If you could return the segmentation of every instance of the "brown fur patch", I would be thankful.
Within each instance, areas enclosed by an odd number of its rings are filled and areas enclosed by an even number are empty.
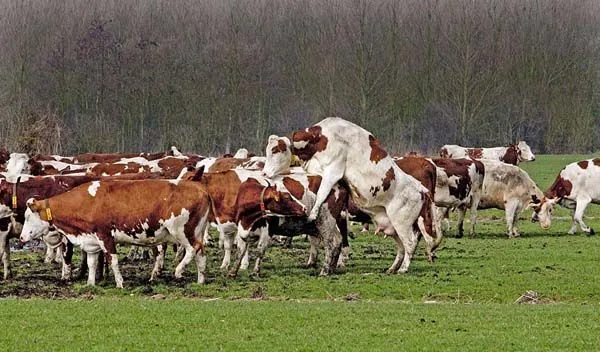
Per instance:
[[[594,158],[592,161],[594,165],[599,166],[600,166],[600,158]]]
[[[381,145],[380,141],[373,136],[374,135],[369,135],[369,144],[371,148],[370,156],[370,160],[376,164],[383,159],[389,155]]]
[[[248,159],[237,159],[232,157],[228,157],[226,158],[218,158],[214,163],[209,169],[208,171],[211,172],[220,172],[229,170],[233,169],[242,164],[246,161],[248,161]]]
[[[159,160],[157,164],[162,169],[161,173],[167,178],[175,178],[179,175],[181,171],[187,164],[188,160],[172,157],[164,157]]]
[[[284,177],[283,182],[283,183],[285,187],[296,199],[301,200],[304,194],[304,186],[299,182],[289,177]]]
[[[391,186],[392,181],[395,180],[395,175],[394,170],[395,169],[391,168],[386,172],[384,179],[383,177],[382,184],[383,190],[384,192],[388,190]]]
[[[468,156],[475,159],[479,159],[482,158],[482,154],[483,150],[482,148],[467,148],[467,152]]]
[[[586,160],[582,160],[577,163],[578,166],[583,169],[587,169],[588,165],[588,161]]]
[[[554,182],[545,193],[546,198],[553,198],[557,197],[561,198],[566,197],[570,195],[573,187],[571,181],[565,179],[561,177],[560,172]]]
[[[513,165],[517,165],[519,161],[519,157],[520,151],[518,151],[517,146],[513,144],[508,146],[505,153],[500,159],[502,162]]]
[[[399,166],[402,171],[416,179],[433,194],[435,190],[435,184],[437,175],[436,172],[435,165],[426,159],[418,157],[407,157],[395,160],[395,163]]]
[[[470,177],[468,167],[474,163],[483,164],[480,162],[467,159],[453,159],[437,158],[432,160],[437,166],[444,170],[449,177],[453,176],[459,178],[456,187],[449,186],[449,194],[458,199],[465,199],[469,192],[472,182]]]
[[[320,186],[320,184],[322,180],[321,176],[313,175],[309,176],[308,175],[309,186],[309,190],[316,194],[317,193]]]
[[[123,158],[131,158],[138,157],[140,154],[128,153],[103,153],[105,154],[97,153],[86,153],[78,155],[73,159],[80,163],[113,163],[119,161]]]
[[[273,147],[272,148],[271,150],[273,154],[282,153],[286,151],[287,150],[287,146],[285,142],[283,140],[279,139],[277,145]]]
[[[315,153],[319,152],[324,151],[327,145],[328,141],[327,137],[321,134],[322,130],[321,126],[312,126],[306,130],[294,132],[292,136],[292,142],[307,142],[306,146],[302,148],[295,148],[292,144],[292,153],[298,156],[301,160],[305,161],[310,159]]]

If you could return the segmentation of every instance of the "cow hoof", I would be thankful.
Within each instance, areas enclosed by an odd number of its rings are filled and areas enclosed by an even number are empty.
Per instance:
[[[461,238],[463,237],[463,233],[459,232],[458,231],[455,235],[455,238]]]
[[[228,273],[228,277],[233,280],[237,278],[237,272],[233,271],[231,271]]]

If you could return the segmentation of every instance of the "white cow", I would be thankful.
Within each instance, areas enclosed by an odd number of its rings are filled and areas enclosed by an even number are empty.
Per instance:
[[[383,148],[378,140],[369,132],[356,124],[337,117],[330,117],[304,130],[295,132],[292,137],[293,153],[304,162],[303,167],[310,173],[318,174],[323,177],[315,203],[309,215],[309,220],[316,219],[321,205],[337,182],[343,179],[348,184],[353,199],[360,208],[370,215],[377,226],[377,231],[381,230],[396,240],[397,254],[394,262],[387,272],[403,273],[407,271],[416,248],[419,230],[426,240],[428,255],[434,250],[438,242],[433,227],[431,213],[431,197],[428,190],[415,179],[403,172]]]
[[[559,204],[567,208],[572,210],[572,225],[568,233],[573,234],[576,232],[578,223],[582,230],[590,235],[595,233],[593,229],[586,225],[583,221],[584,212],[589,203],[600,204],[600,158],[594,158],[568,164],[565,168],[561,170],[554,182],[545,193],[545,196],[540,203],[534,206],[535,212],[533,219],[539,220],[543,228],[548,228],[551,224],[551,214],[555,204]]]
[[[544,197],[544,194],[526,172],[519,167],[492,160],[481,160],[485,167],[485,173],[482,194],[478,209],[486,209],[493,208],[505,210],[505,214],[507,230],[507,236],[510,238],[520,236],[517,223],[520,213],[528,207],[532,207]],[[547,226],[546,221],[541,226]]]
[[[480,148],[463,147],[456,145],[444,145],[440,150],[440,156],[444,158],[462,158],[469,157],[475,159],[483,159],[498,160],[508,164],[516,165],[520,162],[527,161],[535,161],[535,156],[525,141],[520,141],[516,144],[512,144],[506,147]]]

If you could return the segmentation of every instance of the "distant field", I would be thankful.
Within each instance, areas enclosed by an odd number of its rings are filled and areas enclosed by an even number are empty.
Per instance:
[[[317,277],[318,270],[302,268],[307,256],[308,243],[297,237],[291,250],[275,245],[269,250],[260,279],[251,279],[245,272],[236,280],[229,280],[219,269],[221,251],[209,248],[208,284],[202,286],[192,283],[196,273],[188,272],[183,282],[174,281],[171,268],[155,283],[147,284],[151,263],[123,263],[122,268],[126,289],[117,290],[111,275],[96,288],[88,288],[81,282],[61,284],[59,267],[43,265],[40,252],[18,252],[13,255],[16,277],[0,286],[0,314],[5,350],[71,350],[76,346],[97,350],[106,349],[129,350],[154,349],[167,350],[442,350],[600,350],[600,254],[600,236],[566,235],[570,223],[568,211],[558,210],[552,229],[544,231],[528,220],[531,212],[525,212],[521,223],[522,238],[506,239],[502,211],[482,211],[476,238],[445,239],[436,262],[430,265],[424,258],[422,244],[408,274],[387,276],[384,271],[392,263],[395,249],[392,240],[353,229],[357,235],[351,240],[352,256],[347,268],[328,278]],[[521,164],[544,190],[564,165],[590,156],[542,156],[536,162]],[[600,230],[600,207],[592,204],[586,212],[588,225]],[[514,303],[527,290],[536,291],[540,305],[521,305]]]

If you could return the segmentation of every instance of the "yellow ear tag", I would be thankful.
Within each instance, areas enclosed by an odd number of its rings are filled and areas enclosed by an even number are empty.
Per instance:
[[[52,221],[52,214],[50,208],[46,208],[45,211],[46,209],[46,213],[47,219],[48,221]]]
[[[17,197],[18,196],[14,195],[12,197],[12,208],[15,209],[17,208]]]

